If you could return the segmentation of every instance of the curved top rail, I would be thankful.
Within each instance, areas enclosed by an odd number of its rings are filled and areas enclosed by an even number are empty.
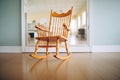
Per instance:
[[[72,12],[73,7],[65,13],[58,13],[54,11],[51,11],[51,15],[55,17],[64,17],[70,15]]]

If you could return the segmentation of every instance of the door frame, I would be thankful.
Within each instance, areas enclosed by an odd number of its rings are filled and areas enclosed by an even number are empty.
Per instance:
[[[90,19],[91,13],[90,15],[91,11],[91,0],[87,0],[87,25],[88,29],[87,34],[88,35],[87,38],[88,42],[88,46],[81,46],[83,47],[79,46],[70,46],[69,48],[70,52],[92,52],[92,34],[91,36],[92,33],[90,25],[91,25],[91,17]],[[26,43],[25,39],[26,40],[25,22],[26,21],[25,18],[26,15],[25,14],[26,12],[25,7],[24,3],[25,5],[25,0],[21,0],[21,38],[22,48],[22,52],[33,52],[35,48],[36,47],[27,47],[25,41]],[[49,52],[55,52],[55,48],[51,48],[53,49],[49,49]],[[61,52],[65,52],[66,51],[62,48],[61,47],[59,51]],[[38,50],[40,52],[45,52],[45,49],[40,48],[42,49]]]

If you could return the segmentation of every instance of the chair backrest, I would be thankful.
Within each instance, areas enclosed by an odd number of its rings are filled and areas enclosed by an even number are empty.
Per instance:
[[[71,28],[70,27],[70,26],[72,11],[73,7],[65,13],[58,13],[51,10],[50,19],[49,25],[49,29],[50,33],[49,31],[48,35],[56,36],[57,35],[61,35],[65,37],[68,37],[68,31],[65,31],[64,27],[63,26],[64,24],[68,26],[67,27]]]

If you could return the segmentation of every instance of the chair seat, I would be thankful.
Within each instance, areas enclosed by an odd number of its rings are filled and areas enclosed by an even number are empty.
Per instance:
[[[36,39],[44,41],[54,42],[58,41],[56,40],[59,39],[61,43],[62,42],[67,40],[68,39],[63,36],[42,36],[40,37],[36,37]]]

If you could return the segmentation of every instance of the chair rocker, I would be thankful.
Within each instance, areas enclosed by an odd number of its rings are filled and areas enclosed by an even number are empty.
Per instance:
[[[49,48],[55,47],[56,49],[56,53],[55,57],[59,59],[63,59],[62,60],[70,58],[70,56],[71,56],[69,51],[68,48],[68,38],[70,30],[70,26],[72,11],[73,7],[65,13],[57,13],[51,10],[50,19],[48,28],[43,27],[42,25],[36,25],[35,28],[37,28],[37,32],[38,36],[36,38],[37,40],[34,53],[30,55],[35,58],[47,58],[49,56],[48,49]],[[62,42],[66,43],[65,44],[65,46],[64,46],[66,50],[67,55],[65,56],[60,56],[59,53],[59,49],[60,45],[58,45]],[[38,50],[38,48],[46,48],[46,55],[42,56],[41,56],[37,54]]]

